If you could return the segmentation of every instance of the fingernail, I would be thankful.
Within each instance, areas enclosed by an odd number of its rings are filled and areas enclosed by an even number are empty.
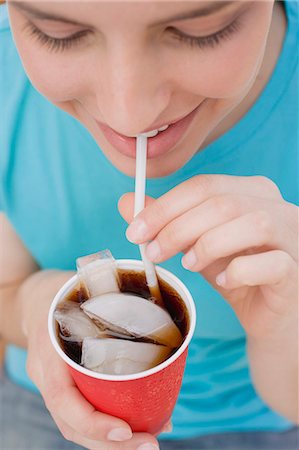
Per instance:
[[[161,253],[160,247],[157,241],[154,241],[147,245],[146,250],[146,254],[148,258],[152,261],[154,261],[159,258],[159,257]]]
[[[224,287],[226,284],[226,275],[224,271],[222,272],[221,273],[217,275],[216,280],[217,285]]]
[[[132,431],[124,428],[115,428],[110,431],[107,437],[108,440],[113,441],[124,441],[128,440],[132,438]]]
[[[136,449],[139,450],[159,450],[159,447],[157,445],[150,443],[146,443],[141,445]]]
[[[190,251],[186,253],[182,259],[182,263],[183,267],[189,270],[190,268],[191,270],[193,266],[194,267],[197,262],[197,258],[194,250],[190,250]]]
[[[134,243],[137,241],[143,240],[145,238],[147,231],[147,226],[146,224],[143,220],[139,219],[135,219],[129,226],[126,231],[126,236],[129,241]]]

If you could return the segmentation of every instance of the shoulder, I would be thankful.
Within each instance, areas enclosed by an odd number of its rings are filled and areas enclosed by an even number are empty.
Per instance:
[[[0,61],[4,63],[8,60],[7,59],[13,50],[16,51],[11,32],[8,13],[6,5],[0,5]],[[5,69],[5,65],[1,64],[1,69]]]
[[[12,158],[15,145],[16,130],[20,125],[25,94],[28,90],[29,82],[24,70],[11,33],[8,13],[6,5],[0,5],[0,99],[0,122],[4,125],[1,129],[0,138],[0,198],[0,209],[2,209],[3,203],[2,192],[3,184],[7,174],[7,168],[12,167],[13,162]]]
[[[0,5],[0,33],[7,31],[10,32],[10,28],[8,14],[7,7],[4,3],[3,5]]]
[[[1,105],[5,104],[16,85],[20,79],[24,82],[26,76],[12,36],[7,9],[7,5],[0,5],[0,65],[1,69],[0,74],[0,95]]]
[[[8,13],[6,5],[0,5],[0,68],[1,66],[0,75],[0,94],[1,114],[5,113],[5,119],[8,119],[9,112],[12,104],[16,104],[18,102],[20,91],[21,93],[23,87],[28,81],[15,45],[11,31],[10,26]]]
[[[285,0],[284,4],[288,23],[288,31],[291,36],[291,40],[292,44],[296,46],[298,45],[299,27],[299,1],[297,0]]]
[[[298,24],[299,18],[299,4],[298,0],[285,0],[285,5],[287,12],[288,17],[292,19],[297,21]]]

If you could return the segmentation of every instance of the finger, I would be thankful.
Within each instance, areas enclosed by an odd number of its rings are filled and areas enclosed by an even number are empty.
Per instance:
[[[219,226],[231,221],[238,216],[243,215],[258,208],[270,207],[265,204],[265,200],[239,195],[220,195],[211,198],[200,205],[188,211],[171,222],[162,229],[151,243],[147,246],[146,251],[148,258],[154,262],[161,262],[173,256],[177,253],[191,247],[201,236]],[[261,220],[263,226],[267,218],[270,223],[270,218],[267,217],[262,219],[258,216],[255,221]]]
[[[117,441],[129,439],[133,436],[130,426],[124,421],[115,417],[96,411],[92,405],[84,398],[75,385],[67,369],[56,353],[45,361],[47,367],[51,367],[51,370],[45,371],[42,393],[47,407],[52,415],[59,417],[69,426],[81,435],[93,440],[104,440],[108,439]]]
[[[131,193],[127,193],[125,194],[119,199],[118,206],[119,211],[123,218],[129,223],[133,220],[134,216],[134,207],[135,195],[132,191]],[[145,208],[156,200],[151,197],[147,196],[146,196],[145,201]]]
[[[48,389],[48,400],[46,404],[50,412],[55,412],[55,415],[61,418],[73,429],[79,434],[84,436],[89,439],[96,440],[124,441],[131,439],[132,433],[128,424],[120,419],[107,415],[95,410],[92,405],[86,401],[78,390],[76,386],[69,386],[63,390]]]
[[[262,177],[240,177],[224,175],[199,175],[184,182],[174,188],[159,198],[140,213],[127,230],[127,238],[134,243],[142,243],[153,239],[156,234],[171,221],[210,198],[217,195],[228,194],[234,194],[237,192],[241,195],[264,198],[276,198],[280,195],[278,189],[272,181]]]
[[[173,430],[173,426],[171,420],[169,420],[158,434],[162,433],[166,433],[166,432],[168,433],[172,431]]]
[[[200,271],[218,259],[230,256],[243,251],[251,249],[257,249],[262,247],[275,248],[287,251],[287,244],[289,240],[284,235],[284,230],[282,226],[278,229],[269,213],[263,210],[259,210],[251,212],[219,226],[208,231],[201,236],[189,252],[183,257],[182,262],[183,266],[188,269],[194,271]]]
[[[291,299],[297,291],[297,279],[298,281],[297,265],[290,255],[283,251],[277,250],[270,251],[258,254],[245,256],[239,256],[232,260],[225,270],[217,276],[216,283],[220,286],[226,289],[234,289],[246,286],[263,286],[268,285],[274,293],[278,293],[285,298]]]
[[[154,448],[159,449],[157,441],[151,434],[143,433],[135,433],[129,441],[123,442],[114,442],[100,441],[89,439],[84,436],[80,435],[77,431],[68,426],[64,421],[59,418],[53,417],[60,431],[65,439],[83,447],[92,450],[137,450],[141,446],[147,443],[152,445],[154,450]]]
[[[59,417],[52,415],[52,417],[65,440],[69,441],[88,449],[93,450],[104,450],[103,441],[97,441],[85,438],[81,435],[75,430],[68,425]]]

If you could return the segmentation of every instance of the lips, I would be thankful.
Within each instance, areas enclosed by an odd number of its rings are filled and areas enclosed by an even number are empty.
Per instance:
[[[160,132],[155,136],[148,139],[148,158],[155,158],[168,153],[180,141],[190,125],[203,102],[198,107],[182,119],[171,125],[164,131]],[[97,123],[99,127],[112,146],[118,150],[122,154],[131,158],[135,158],[136,154],[136,137],[128,137],[118,133],[105,124],[98,122]]]

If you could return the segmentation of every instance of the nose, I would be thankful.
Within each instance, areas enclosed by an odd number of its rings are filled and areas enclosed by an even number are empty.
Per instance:
[[[128,136],[133,136],[138,134],[145,130],[152,129],[153,124],[160,122],[169,103],[171,94],[170,86],[164,72],[158,57],[151,51],[147,52],[139,48],[138,50],[132,45],[122,46],[110,52],[106,60],[106,65],[99,70],[100,74],[100,87],[97,91],[97,107],[101,114],[103,122],[119,133]]]

